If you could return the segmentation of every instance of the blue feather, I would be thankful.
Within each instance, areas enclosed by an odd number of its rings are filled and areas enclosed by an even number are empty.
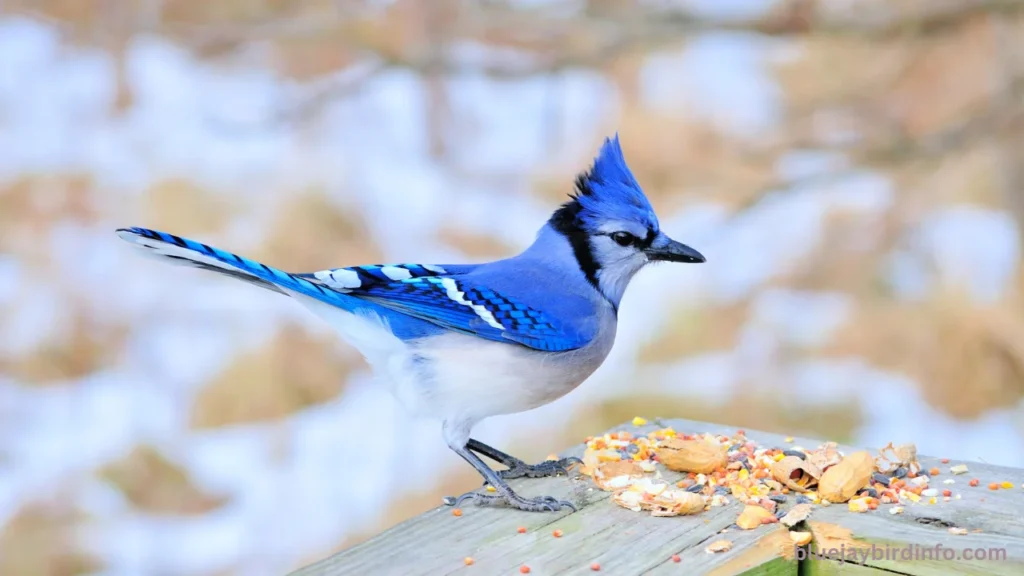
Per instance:
[[[581,224],[589,228],[605,221],[614,220],[634,221],[656,233],[659,229],[659,224],[653,208],[626,163],[617,134],[614,138],[606,139],[594,161],[592,168],[577,178],[577,193],[574,197],[574,202],[580,206],[578,217]]]
[[[439,324],[449,329],[498,341],[512,341],[537,349],[549,351],[563,351],[578,348],[589,340],[586,336],[570,328],[558,326],[549,316],[520,302],[474,283],[470,279],[432,276],[376,285],[355,291],[354,295],[392,309]]]
[[[441,266],[414,264],[368,265],[334,269],[311,273],[289,273],[205,244],[166,233],[138,227],[117,230],[122,238],[155,252],[158,257],[174,259],[180,263],[221,273],[282,293],[294,292],[345,310],[371,309],[387,321],[397,337],[405,339],[435,334],[449,330],[501,342],[516,343],[539,350],[560,351],[578,348],[588,342],[586,337],[571,329],[561,329],[545,314],[479,285],[462,279],[462,275],[477,269],[477,265],[449,265]],[[341,270],[353,279],[351,286],[342,287],[332,279]],[[408,279],[394,280],[388,273],[396,274],[395,268],[409,274]],[[452,299],[457,294],[462,302]]]

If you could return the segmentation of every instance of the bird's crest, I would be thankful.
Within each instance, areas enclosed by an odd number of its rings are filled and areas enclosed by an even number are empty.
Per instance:
[[[617,134],[611,138],[606,138],[591,168],[577,176],[575,184],[576,191],[569,195],[572,199],[561,207],[552,218],[561,220],[572,219],[577,226],[586,228],[605,220],[632,220],[657,230],[657,220],[652,207],[626,163]]]

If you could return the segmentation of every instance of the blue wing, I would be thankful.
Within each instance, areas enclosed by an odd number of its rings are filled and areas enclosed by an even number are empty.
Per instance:
[[[589,335],[581,333],[574,325],[559,322],[540,311],[474,282],[463,275],[478,268],[476,264],[448,265],[395,264],[358,266],[325,270],[311,273],[289,273],[201,243],[162,232],[137,227],[117,230],[122,238],[146,250],[148,254],[170,262],[218,272],[283,294],[298,293],[343,309],[372,308],[389,316],[391,312],[406,316],[414,326],[402,330],[410,337],[426,333],[418,326],[421,320],[424,328],[434,326],[496,341],[514,343],[545,351],[564,351],[578,348],[589,342]]]
[[[343,293],[364,290],[370,287],[408,279],[435,276],[450,276],[461,275],[480,267],[475,264],[453,265],[407,264],[375,264],[330,269],[309,273],[299,273],[294,276],[317,281],[326,286]]]
[[[354,296],[377,304],[442,326],[448,329],[497,341],[512,341],[538,350],[553,351],[566,351],[581,347],[589,341],[589,336],[581,333],[572,326],[562,325],[545,313],[465,278],[446,276],[424,276],[368,286],[351,292]]]

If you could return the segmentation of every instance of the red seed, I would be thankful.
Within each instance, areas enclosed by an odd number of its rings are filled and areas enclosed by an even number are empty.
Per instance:
[[[945,497],[950,497],[952,494],[951,490],[947,489],[946,489],[942,491],[942,495]]]
[[[943,458],[942,460],[941,458],[941,463],[944,464],[948,464],[950,461],[951,460],[947,458]]]
[[[681,562],[681,560],[680,556],[676,554],[677,555],[673,555],[671,558],[673,562],[677,563]]]
[[[526,533],[527,529],[524,527],[521,526],[517,528],[517,532],[521,534]]]
[[[601,567],[600,568],[600,564],[595,562],[590,565],[590,569],[593,571],[600,571]]]
[[[530,568],[526,565],[522,565],[519,569],[520,573],[525,574],[531,573],[530,572]]]
[[[971,487],[975,487],[979,485],[979,480],[977,479],[974,479],[970,480],[969,484]]]
[[[934,467],[929,470],[929,475],[931,476],[935,476],[940,474],[940,470]]]
[[[555,538],[559,538],[563,535],[563,531],[560,529],[556,529],[552,533]]]

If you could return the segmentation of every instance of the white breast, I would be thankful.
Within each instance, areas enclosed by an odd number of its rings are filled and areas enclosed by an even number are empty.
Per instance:
[[[410,346],[414,351],[410,358],[414,365],[401,374],[393,374],[394,378],[401,380],[403,387],[408,386],[421,411],[435,417],[476,421],[490,416],[525,411],[548,403],[570,392],[594,372],[607,355],[611,342],[596,342],[584,348],[570,352],[554,353],[533,350],[520,345],[502,343],[450,332],[442,336],[427,338]]]
[[[376,375],[408,411],[416,415],[449,420],[477,421],[490,416],[520,412],[546,404],[570,392],[594,372],[610,351],[614,338],[614,325],[593,342],[579,350],[557,353],[537,351],[515,344],[508,344],[453,332],[404,343],[396,337],[377,315],[354,314],[304,296],[296,295],[302,303],[331,324],[345,340],[358,349],[372,367]]]

